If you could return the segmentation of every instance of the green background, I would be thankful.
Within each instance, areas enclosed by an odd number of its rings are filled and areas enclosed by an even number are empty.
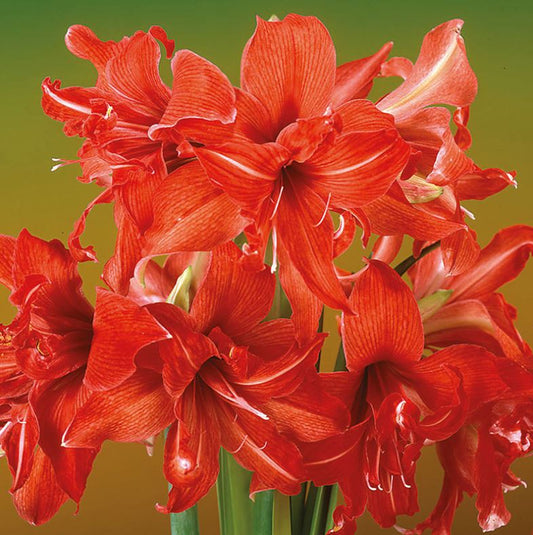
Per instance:
[[[517,223],[533,224],[533,153],[531,130],[533,116],[531,95],[533,46],[531,35],[533,7],[526,1],[417,2],[413,1],[240,1],[214,0],[180,1],[94,0],[89,2],[37,1],[2,2],[0,17],[3,80],[1,105],[2,121],[0,148],[2,179],[0,202],[0,232],[15,235],[24,227],[48,240],[55,237],[65,239],[79,214],[98,189],[77,183],[78,166],[70,166],[51,174],[51,157],[74,158],[81,140],[64,138],[61,126],[45,116],[40,107],[40,81],[47,76],[61,79],[64,85],[93,85],[94,71],[89,64],[70,55],[62,39],[69,25],[79,23],[90,26],[101,39],[116,39],[156,23],[164,27],[179,48],[190,48],[214,62],[238,85],[240,54],[255,25],[254,16],[284,15],[290,12],[319,16],[329,29],[336,44],[339,63],[369,55],[390,39],[396,42],[393,54],[416,58],[423,35],[437,24],[456,17],[466,20],[463,32],[471,65],[477,74],[480,88],[470,123],[475,142],[470,154],[481,167],[499,167],[518,171],[519,190],[510,189],[483,202],[467,205],[477,215],[473,225],[484,245],[499,228]],[[78,517],[71,516],[75,508],[69,503],[46,527],[32,528],[16,517],[8,491],[10,483],[5,461],[0,468],[2,533],[85,534],[167,534],[168,519],[154,511],[153,503],[165,500],[165,484],[161,474],[161,444],[152,459],[147,457],[141,445],[106,445],[96,461]],[[506,298],[519,309],[518,325],[525,338],[533,342],[533,269],[530,265],[518,280],[505,287]],[[508,495],[507,502],[514,516],[509,526],[499,531],[504,534],[530,533],[533,526],[531,511],[533,490],[520,489]],[[103,260],[111,253],[113,240],[110,207],[99,207],[91,217],[86,242],[94,243]],[[430,450],[421,461],[418,478],[423,512],[427,512],[435,500],[442,477]],[[466,500],[467,505],[460,508],[454,533],[479,533],[471,500]],[[201,504],[203,535],[217,534],[214,495]],[[100,265],[83,266],[87,293],[92,299]],[[516,472],[533,481],[533,462],[524,460],[516,464]],[[0,321],[8,322],[14,313],[1,292],[2,307]],[[358,533],[385,533],[363,518]]]

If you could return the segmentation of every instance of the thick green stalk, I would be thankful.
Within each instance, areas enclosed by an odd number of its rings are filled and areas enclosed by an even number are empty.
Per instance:
[[[337,504],[338,492],[339,489],[337,484],[330,486],[331,490],[329,501],[329,505],[327,513],[326,532],[333,528],[334,523],[333,520],[333,513],[335,509]]]
[[[260,492],[255,495],[255,502],[252,508],[253,512],[253,535],[273,535],[273,516],[274,494],[274,490],[268,490],[266,491]]]
[[[171,535],[199,535],[199,528],[197,506],[196,505],[181,513],[174,513],[170,514]]]
[[[285,495],[279,492],[275,492],[274,499],[273,531],[274,535],[300,535],[300,533],[292,530],[291,505],[291,497]]]
[[[418,257],[411,256],[407,258],[395,267],[396,272],[402,276],[409,269],[419,260],[432,251],[440,246],[440,240],[423,249]]]
[[[305,501],[307,486],[305,483],[301,485],[301,490],[299,494],[290,497],[290,507],[291,529],[291,535],[302,535],[302,531],[304,518],[305,508]]]
[[[217,490],[219,509],[221,535],[234,535],[242,533],[253,533],[253,503],[249,498],[249,490],[251,475],[234,460],[231,454],[221,448],[220,457],[220,472],[217,481]]]

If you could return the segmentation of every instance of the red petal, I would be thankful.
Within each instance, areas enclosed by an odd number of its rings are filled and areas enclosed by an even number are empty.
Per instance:
[[[327,207],[323,201],[312,191],[303,184],[298,184],[298,191],[288,182],[283,192],[276,219],[276,229],[281,245],[286,251],[292,264],[300,274],[309,289],[328,306],[350,311],[346,297],[338,279],[333,264],[333,228],[331,217],[326,213]]]
[[[169,338],[170,334],[160,325],[146,309],[140,307],[129,299],[97,287],[97,296],[94,321],[93,320],[94,335],[84,381],[85,385],[92,390],[106,390],[117,386],[135,373],[136,368],[134,361],[137,352],[148,344]]]
[[[31,474],[23,487],[13,493],[13,501],[19,515],[33,525],[39,525],[44,523],[51,519],[68,498],[67,494],[59,486],[51,463],[49,458],[43,453],[41,449],[37,449]]]
[[[275,359],[260,361],[253,371],[246,377],[236,377],[232,379],[232,385],[238,388],[245,399],[259,399],[262,403],[271,398],[279,398],[291,394],[305,379],[309,371],[314,369],[325,335],[318,334],[313,341],[300,348],[296,343],[288,352]]]
[[[369,57],[349,62],[337,67],[336,72],[335,85],[331,103],[334,108],[350,100],[366,98],[372,87],[374,79],[380,72],[383,63],[392,49],[393,43],[389,42],[384,45],[379,51]]]
[[[322,302],[310,291],[301,275],[291,262],[284,248],[281,245],[278,249],[280,264],[279,272],[280,282],[290,304],[292,312],[291,319],[293,322],[297,337],[300,343],[306,342],[312,339],[316,335],[320,318],[323,308]]]
[[[175,55],[171,64],[174,79],[171,97],[164,114],[159,123],[150,128],[149,135],[153,139],[165,134],[161,130],[169,127],[173,127],[182,119],[198,118],[225,123],[232,122],[235,118],[235,92],[227,77],[213,64],[200,56],[188,50],[180,50]]]
[[[65,37],[66,45],[70,52],[83,59],[87,59],[93,63],[99,72],[103,70],[110,59],[117,53],[120,48],[119,44],[113,41],[108,41],[104,42],[97,38],[93,31],[83,25],[74,25],[69,27]]]
[[[126,104],[134,108],[137,113],[142,113],[150,117],[159,118],[163,114],[170,97],[170,90],[161,80],[159,73],[159,63],[161,55],[159,45],[153,36],[142,32],[138,32],[126,42],[121,52],[112,57],[106,66],[106,76],[109,87],[119,98],[124,99]]]
[[[430,242],[438,240],[454,232],[465,228],[465,225],[436,216],[431,215],[408,203],[398,184],[393,184],[388,193],[382,197],[366,205],[363,210],[370,221],[374,233],[381,235],[408,234],[416,239]]]
[[[436,27],[425,36],[419,56],[407,80],[399,87],[379,102],[378,107],[382,110],[393,114],[398,118],[406,116],[426,106],[440,103],[461,107],[471,104],[477,92],[477,82],[475,76],[468,63],[463,40],[459,33],[464,21],[455,19]]]
[[[335,81],[335,49],[329,33],[318,19],[291,14],[281,21],[265,21],[257,17],[257,29],[244,49],[241,66],[241,84],[243,89],[258,98],[269,111],[271,124],[270,139],[272,140],[283,127],[299,118],[306,118],[322,115],[330,103],[331,96]]]
[[[255,271],[245,270],[241,261],[243,254],[236,245],[230,242],[214,249],[206,276],[194,299],[191,309],[191,315],[196,319],[199,331],[207,333],[216,326],[220,327],[225,334],[231,337],[243,334],[255,327],[268,313],[271,307],[275,289],[275,277],[269,270]]]
[[[370,364],[381,360],[399,362],[417,361],[421,358],[424,346],[423,328],[416,301],[411,291],[396,272],[385,264],[378,261],[370,261],[368,267],[356,278],[349,303],[358,311],[359,316],[343,316],[341,327],[345,350],[347,367],[352,371],[359,371]]]
[[[168,393],[174,398],[181,396],[186,388],[195,378],[203,364],[212,357],[218,356],[218,350],[211,340],[199,332],[192,318],[176,306],[165,303],[157,303],[147,307],[150,311],[167,330],[172,338],[157,345],[164,363],[163,374],[163,382]]]
[[[79,502],[85,489],[87,478],[91,470],[93,461],[98,451],[94,449],[63,448],[62,443],[63,435],[79,409],[88,398],[89,393],[82,383],[82,374],[78,372],[52,382],[42,383],[32,392],[31,403],[42,430],[39,440],[39,444],[52,463],[59,485],[74,501]]]
[[[65,433],[63,445],[69,447],[98,448],[104,440],[111,440],[119,442],[132,442],[143,441],[158,434],[175,420],[172,400],[165,391],[161,378],[161,374],[146,370],[138,370],[135,374],[116,388],[108,391],[94,393],[79,411],[73,421]]]
[[[218,408],[218,415],[221,427],[225,430],[222,436],[222,444],[224,448],[234,455],[235,459],[245,468],[256,473],[254,480],[259,479],[260,489],[276,489],[285,494],[297,494],[300,490],[300,484],[304,476],[301,455],[294,444],[281,436],[276,430],[273,424],[248,412],[237,409],[233,410],[219,403]],[[251,493],[257,489],[258,484],[256,480],[256,488],[251,488]]]
[[[169,496],[169,501],[166,507],[156,506],[160,512],[181,512],[196,504],[208,491],[215,484],[219,470],[218,457],[221,443],[219,425],[216,419],[216,414],[211,405],[214,401],[204,389],[192,386],[181,399],[179,411],[182,418],[171,426],[166,440],[165,449],[164,471],[166,478],[172,486]]]
[[[16,416],[16,420],[11,422],[6,422],[1,439],[1,447],[5,452],[13,479],[11,490],[12,493],[22,487],[26,482],[31,473],[34,462],[36,448],[39,437],[39,427],[34,414],[30,407],[26,405]]]
[[[393,182],[398,178],[406,164],[410,153],[409,147],[400,137],[396,130],[391,129],[385,131],[348,133],[336,139],[333,145],[322,145],[309,160],[297,168],[299,174],[306,179],[307,185],[326,198],[330,195],[332,204],[347,210],[357,208],[373,201],[387,192]]]
[[[199,163],[195,161],[179,168],[167,177],[155,193],[153,199],[154,222],[145,235],[145,255],[183,251],[210,250],[218,244],[231,240],[241,232],[245,225],[245,221],[240,215],[240,210],[222,190],[212,185]]]
[[[491,242],[482,250],[474,267],[454,278],[448,287],[454,291],[450,299],[454,301],[460,298],[474,298],[494,291],[507,282],[514,279],[522,270],[533,251],[533,228],[521,224],[504,229],[496,234]]]
[[[114,207],[114,217],[118,232],[115,245],[115,250],[114,254],[105,265],[102,277],[108,286],[114,291],[122,295],[126,295],[129,289],[130,281],[134,274],[135,267],[142,256],[141,250],[142,240],[137,226],[125,208],[121,203],[116,203]]]
[[[111,190],[107,189],[90,202],[83,212],[79,219],[75,222],[73,231],[69,234],[68,241],[69,249],[72,255],[78,262],[91,261],[97,261],[96,254],[92,246],[85,247],[81,246],[80,237],[85,232],[86,220],[90,213],[96,205],[113,202],[113,194]]]
[[[350,416],[346,406],[337,398],[331,395],[326,389],[316,372],[312,371],[306,377],[300,386],[289,395],[273,399],[264,404],[262,408],[275,423],[282,432],[302,441],[313,442],[336,435],[346,430],[349,424]]]
[[[0,283],[7,287],[8,289],[13,290],[14,286],[13,276],[12,272],[13,266],[15,245],[16,241],[12,236],[0,235]]]
[[[272,193],[282,167],[288,160],[290,153],[286,148],[276,143],[266,143],[261,145],[250,143],[234,143],[225,144],[213,150],[205,148],[196,148],[196,153],[200,162],[213,183],[222,189],[243,208],[253,212],[257,211],[262,202],[268,198]]]
[[[476,240],[476,234],[470,229],[466,229],[451,234],[445,237],[441,241],[441,250],[444,263],[448,276],[460,274],[470,268],[476,261],[480,253],[480,247]]]

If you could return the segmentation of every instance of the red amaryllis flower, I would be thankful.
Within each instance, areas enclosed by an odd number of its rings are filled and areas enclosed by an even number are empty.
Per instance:
[[[250,492],[271,488],[287,493],[297,493],[305,476],[301,455],[292,440],[318,440],[346,429],[348,415],[344,405],[324,391],[314,365],[323,339],[320,335],[302,348],[296,343],[292,321],[281,319],[260,323],[270,309],[274,292],[274,276],[268,271],[246,271],[241,263],[242,252],[232,243],[214,249],[207,274],[193,300],[190,314],[170,303],[154,303],[143,308],[165,328],[170,338],[146,348],[135,359],[120,352],[122,342],[140,327],[136,324],[117,326],[109,320],[120,314],[129,299],[101,290],[97,296],[95,323],[101,326],[94,340],[85,380],[87,386],[97,391],[78,412],[65,437],[68,446],[98,447],[103,440],[130,441],[146,440],[170,425],[165,451],[165,475],[172,485],[167,506],[158,508],[163,511],[182,511],[197,502],[215,482],[218,472],[218,454],[221,446],[233,454],[242,465],[255,473]]]
[[[437,444],[437,451],[444,470],[444,481],[438,502],[430,517],[412,530],[398,529],[407,535],[418,535],[428,528],[434,533],[450,535],[455,512],[465,492],[470,496],[477,495],[478,522],[483,531],[491,531],[507,524],[511,516],[505,505],[503,494],[524,484],[510,469],[511,464],[518,458],[528,455],[533,451],[533,405],[532,401],[533,375],[506,358],[494,358],[491,367],[497,368],[497,375],[503,380],[503,384],[492,381],[465,381],[466,396],[469,400],[469,415],[464,424],[453,436]],[[456,366],[456,361],[453,357],[448,361],[448,366]],[[489,369],[487,376],[494,373]]]
[[[172,59],[173,85],[171,90],[162,81],[159,74],[160,49],[158,39],[165,45],[168,58],[172,55],[174,44],[160,27],[152,27],[148,33],[139,32],[118,42],[99,40],[91,30],[83,26],[76,25],[69,28],[66,37],[66,45],[72,53],[93,63],[99,73],[95,87],[86,88],[78,87],[61,88],[58,81],[53,83],[47,78],[43,83],[43,109],[51,117],[65,123],[65,133],[86,138],[79,155],[83,170],[82,181],[94,181],[107,188],[117,186],[121,191],[121,197],[136,198],[136,202],[124,204],[142,231],[149,222],[138,221],[144,217],[135,210],[149,198],[161,179],[159,170],[172,171],[192,157],[188,141],[200,141],[212,122],[229,123],[235,116],[235,97],[233,87],[220,70],[208,61],[188,50],[179,50]],[[106,190],[95,202],[110,202],[114,197]],[[81,258],[95,256],[91,250],[80,251],[78,247],[73,249]],[[82,229],[77,228],[71,242],[75,245]],[[91,204],[78,225],[83,225]],[[182,134],[181,125],[187,125],[187,135]]]
[[[424,443],[444,440],[456,432],[470,411],[480,406],[470,385],[477,385],[476,395],[489,386],[494,390],[506,387],[494,361],[499,359],[482,348],[471,345],[455,345],[422,359],[424,340],[421,318],[412,292],[393,270],[380,261],[370,261],[368,267],[356,278],[350,302],[360,312],[358,316],[343,316],[342,333],[348,372],[332,374],[331,383],[337,382],[337,391],[352,404],[352,426],[345,434],[320,442],[302,446],[305,461],[314,480],[319,484],[330,484],[338,480],[344,493],[346,505],[336,511],[335,519],[339,532],[349,534],[355,530],[355,518],[363,512],[366,506],[379,524],[386,527],[394,525],[398,514],[412,514],[418,510],[417,493],[414,478],[416,462]]]
[[[483,346],[492,352],[509,358],[530,370],[533,366],[531,350],[515,328],[516,311],[496,290],[517,276],[524,267],[533,250],[533,228],[520,225],[507,228],[497,233],[491,242],[482,250],[478,259],[471,268],[457,276],[449,276],[443,260],[444,252],[438,249],[430,253],[416,264],[409,272],[413,285],[415,297],[418,299],[423,318],[426,348],[442,347],[457,343],[471,343]]]
[[[86,363],[92,336],[92,308],[80,292],[81,283],[74,260],[58,241],[45,242],[24,231],[16,239],[5,236],[0,237],[0,281],[11,290],[11,301],[18,307],[18,313],[11,325],[1,328],[2,362],[0,368],[0,446],[5,453],[13,476],[12,494],[15,506],[20,516],[35,525],[48,521],[69,497],[79,503],[97,449],[66,449],[61,447],[61,437],[79,405],[86,399],[87,389],[82,385],[83,367]]]
[[[94,332],[98,332],[99,326],[97,322],[93,325],[93,309],[81,292],[82,281],[77,271],[77,263],[59,241],[45,242],[23,231],[17,239],[5,236],[0,237],[0,281],[11,290],[11,301],[18,307],[18,314],[10,326],[2,327],[1,338],[3,359],[0,368],[0,420],[2,427],[0,433],[0,447],[5,451],[14,478],[12,490],[15,505],[20,515],[31,523],[40,524],[50,519],[69,497],[79,503],[98,448],[68,449],[62,447],[62,437],[79,407],[87,400],[89,392],[83,380]],[[141,329],[122,345],[122,354],[135,353],[149,340],[162,339],[167,334],[147,313],[133,304],[116,322],[137,320]],[[144,313],[152,323],[141,322]]]
[[[283,21],[258,19],[256,32],[246,46],[241,63],[241,90],[237,90],[237,116],[226,143],[220,144],[220,136],[205,147],[194,148],[199,160],[213,183],[227,193],[251,222],[246,230],[249,240],[246,251],[259,257],[261,265],[269,236],[272,236],[275,267],[278,251],[299,275],[285,278],[292,281],[300,277],[308,288],[302,287],[301,292],[311,291],[327,305],[348,310],[346,297],[338,281],[333,263],[333,223],[328,211],[354,211],[384,194],[402,171],[411,151],[395,129],[392,117],[380,112],[369,101],[351,100],[366,89],[380,60],[371,58],[336,71],[335,51],[330,35],[320,21],[313,17],[289,15]],[[158,210],[154,224],[147,237],[154,250],[175,224],[170,216]],[[172,249],[179,250],[184,246],[178,235]],[[347,81],[348,71],[356,71],[355,83]],[[198,235],[198,248],[203,249],[206,236]],[[289,296],[295,292],[287,288]]]
[[[510,184],[515,184],[514,175],[497,169],[480,169],[465,153],[471,141],[466,125],[469,117],[469,107],[477,93],[477,81],[468,63],[463,40],[459,33],[464,23],[460,20],[452,20],[435,28],[425,36],[418,59],[414,65],[405,58],[393,58],[383,65],[381,74],[387,76],[401,76],[405,80],[400,86],[377,103],[379,109],[394,116],[396,125],[402,136],[414,150],[410,164],[415,170],[415,175],[408,180],[400,180],[397,187],[386,196],[371,204],[364,210],[377,234],[408,234],[422,241],[434,241],[442,238],[442,246],[449,251],[445,259],[447,267],[459,273],[470,266],[480,251],[477,243],[464,224],[464,212],[459,202],[468,199],[482,199],[499,191]],[[452,118],[458,128],[457,135],[452,135],[450,111],[439,105],[446,104],[457,108]],[[442,219],[456,223],[455,232],[452,224],[444,225]]]

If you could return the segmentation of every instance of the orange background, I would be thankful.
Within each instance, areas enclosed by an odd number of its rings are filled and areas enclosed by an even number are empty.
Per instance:
[[[393,53],[415,59],[424,34],[440,22],[457,17],[465,19],[464,35],[470,60],[479,80],[480,92],[472,109],[471,128],[475,140],[470,154],[480,166],[514,169],[518,172],[519,190],[510,189],[483,202],[472,202],[467,205],[477,216],[473,225],[483,246],[499,228],[518,223],[533,223],[531,206],[533,199],[532,101],[531,97],[533,48],[530,33],[533,8],[525,1],[486,1],[423,3],[416,1],[260,1],[198,0],[194,2],[155,0],[149,2],[96,0],[83,3],[29,0],[2,6],[1,34],[3,62],[1,150],[3,179],[0,200],[0,232],[15,235],[24,227],[44,238],[66,238],[80,212],[96,194],[96,188],[76,182],[78,168],[74,165],[50,174],[51,157],[73,158],[81,141],[63,137],[60,125],[45,116],[40,109],[40,81],[46,76],[62,79],[64,85],[92,85],[95,75],[90,65],[68,54],[62,39],[69,24],[80,23],[90,25],[102,39],[116,39],[154,24],[162,25],[180,48],[190,48],[217,63],[237,85],[241,49],[253,30],[255,13],[268,18],[273,12],[281,17],[290,11],[319,16],[330,30],[337,46],[339,63],[368,55],[392,38],[396,43]],[[165,483],[161,473],[161,444],[150,459],[140,445],[106,444],[96,461],[78,517],[71,516],[75,508],[69,503],[48,525],[36,529],[26,525],[14,512],[8,491],[10,480],[5,462],[0,467],[0,505],[3,533],[10,534],[168,534],[168,518],[155,512],[153,503],[165,500]],[[520,278],[505,287],[506,298],[519,309],[518,325],[525,339],[533,342],[533,268],[529,265]],[[533,524],[529,505],[533,500],[533,490],[519,489],[506,497],[514,519],[500,534],[530,534]],[[103,260],[112,252],[113,236],[110,207],[99,207],[91,217],[85,243],[94,243]],[[420,463],[418,478],[422,509],[428,513],[439,491],[441,475],[430,447]],[[216,501],[213,494],[201,504],[202,535],[216,535]],[[476,533],[475,513],[471,499],[460,508],[455,528],[457,534]],[[101,265],[85,265],[82,269],[89,298],[93,297]],[[533,482],[533,462],[524,459],[515,465],[517,473]],[[359,534],[390,533],[394,530],[380,530],[366,517],[359,524]],[[14,313],[3,291],[0,320],[7,324]]]

